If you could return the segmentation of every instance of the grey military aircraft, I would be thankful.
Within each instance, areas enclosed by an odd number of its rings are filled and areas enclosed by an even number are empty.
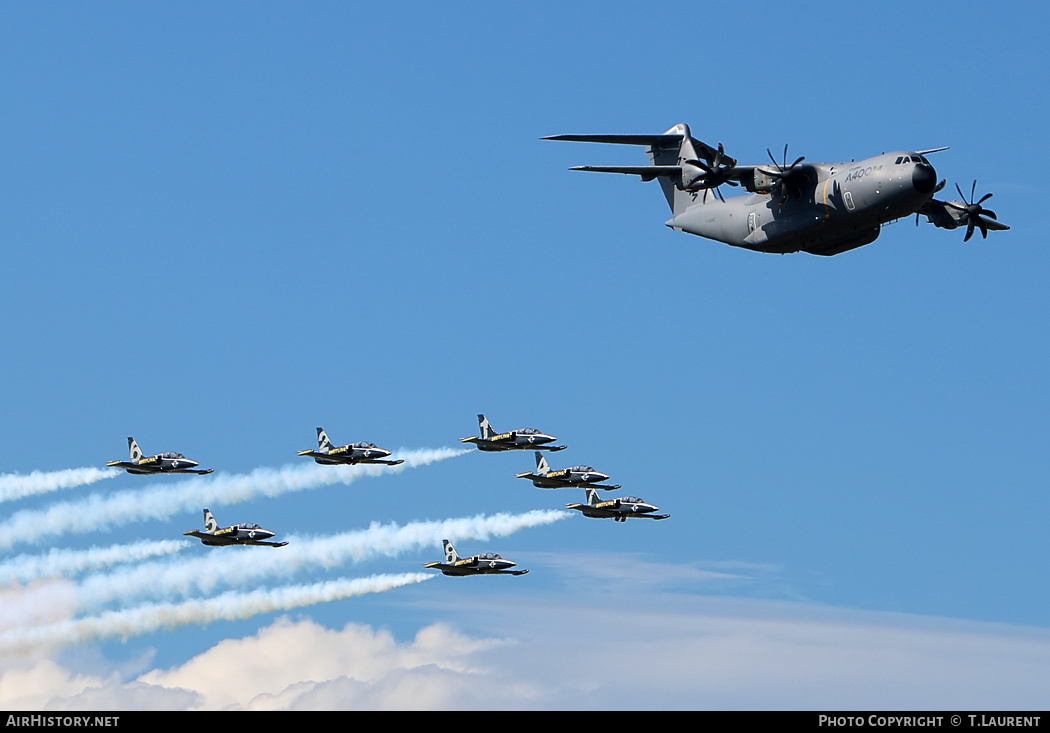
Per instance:
[[[215,469],[198,469],[199,462],[187,458],[182,454],[174,452],[168,452],[145,457],[133,437],[128,437],[130,460],[126,461],[109,461],[106,467],[121,468],[132,474],[185,473],[191,473],[200,475],[212,473]]]
[[[461,576],[485,574],[501,574],[520,575],[527,574],[529,570],[510,570],[517,564],[494,553],[487,553],[467,558],[460,558],[458,554],[448,539],[443,539],[443,546],[445,557],[445,563],[437,562],[427,563],[424,567],[439,570],[444,574],[450,576]]]
[[[982,208],[990,193],[975,201],[976,180],[968,198],[956,183],[961,200],[943,201],[932,197],[944,187],[927,156],[948,148],[884,153],[866,160],[829,164],[804,163],[804,156],[789,164],[786,145],[781,163],[767,150],[772,164],[740,165],[726,154],[721,143],[716,149],[692,137],[688,125],[679,124],[662,134],[613,134],[557,135],[543,139],[647,146],[650,166],[601,165],[577,166],[571,170],[636,174],[644,181],[658,179],[673,215],[665,224],[669,228],[759,252],[783,254],[800,251],[828,257],[871,243],[879,236],[881,225],[914,214],[943,229],[966,227],[965,242],[979,229],[984,238],[989,230],[1008,230],[991,210]],[[726,199],[719,190],[721,186],[740,186],[747,194]]]
[[[193,530],[184,532],[184,535],[198,537],[204,545],[213,546],[240,545],[256,545],[276,547],[284,547],[288,542],[272,542],[266,541],[275,536],[274,532],[264,529],[253,523],[243,523],[220,529],[210,510],[204,508],[205,531]]]
[[[514,450],[548,450],[553,452],[565,449],[566,445],[556,446],[545,445],[556,440],[554,436],[545,434],[534,428],[522,428],[510,432],[497,434],[483,414],[478,414],[481,436],[477,437],[462,438],[461,442],[475,444],[480,450],[492,452]]]
[[[378,447],[372,443],[364,441],[337,447],[333,446],[326,433],[322,427],[317,427],[318,450],[307,450],[299,451],[298,455],[311,457],[319,464],[329,465],[380,464],[392,466],[402,464],[405,460],[385,460],[392,452]]]
[[[558,470],[552,470],[544,457],[540,452],[536,452],[536,472],[517,474],[517,477],[531,480],[534,486],[541,488],[581,488],[611,490],[622,488],[619,485],[603,485],[599,482],[610,479],[609,475],[597,471],[590,466],[580,465]]]
[[[670,514],[653,514],[659,510],[657,506],[646,502],[638,497],[628,496],[605,501],[600,501],[595,489],[587,489],[587,503],[583,504],[577,503],[565,505],[571,509],[581,511],[584,516],[595,518],[612,518],[618,522],[624,522],[630,517],[648,518],[658,520],[669,518]]]

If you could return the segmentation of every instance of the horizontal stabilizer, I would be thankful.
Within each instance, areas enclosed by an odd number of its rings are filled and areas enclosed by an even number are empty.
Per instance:
[[[680,177],[682,173],[682,166],[660,166],[648,165],[646,166],[577,166],[570,168],[570,170],[598,172],[620,173],[634,175],[638,175],[647,180],[660,176],[673,177]]]
[[[680,134],[586,134],[584,135],[559,135],[540,138],[545,140],[568,141],[638,145],[655,146],[679,145],[684,136]]]

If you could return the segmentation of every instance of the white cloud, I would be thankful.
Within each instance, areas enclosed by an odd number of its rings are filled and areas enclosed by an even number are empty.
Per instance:
[[[70,709],[94,709],[124,698],[146,708],[154,701],[183,701],[189,709],[605,709],[614,701],[616,709],[1039,709],[1045,706],[1045,681],[1050,673],[1050,634],[1047,630],[893,614],[840,610],[809,604],[667,595],[638,604],[560,604],[500,595],[456,612],[458,627],[440,622],[426,626],[410,641],[399,642],[388,632],[353,623],[333,631],[308,620],[280,619],[254,636],[224,641],[176,668],[151,671],[130,682],[77,676],[40,665],[19,677],[0,677],[0,706],[16,710],[23,701]]]
[[[422,629],[412,642],[399,645],[389,633],[350,623],[342,630],[328,630],[310,621],[295,623],[281,619],[251,638],[224,641],[178,668],[162,672],[157,670],[142,676],[139,680],[152,685],[193,689],[201,695],[201,709],[243,708],[258,709],[317,707],[348,707],[334,702],[341,699],[367,703],[376,696],[395,702],[394,707],[415,707],[414,697],[439,702],[430,691],[435,685],[440,691],[481,675],[470,659],[476,652],[501,644],[498,640],[477,640],[468,638],[440,624]],[[414,689],[412,698],[399,697],[396,690]]]

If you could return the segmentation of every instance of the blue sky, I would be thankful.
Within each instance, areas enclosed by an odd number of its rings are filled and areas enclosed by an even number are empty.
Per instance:
[[[598,708],[605,696],[633,686],[635,708],[1044,708],[1050,646],[1045,542],[1048,259],[1039,223],[1037,171],[1048,156],[1044,11],[1007,2],[991,18],[978,6],[808,4],[805,8],[618,4],[382,4],[182,3],[175,7],[116,2],[100,6],[13,4],[0,10],[4,139],[2,341],[1,489],[21,477],[122,460],[129,434],[149,453],[176,450],[217,469],[212,477],[117,477],[4,502],[5,605],[0,705],[9,708]],[[745,164],[764,162],[767,148],[819,163],[859,159],[890,150],[952,147],[932,157],[939,176],[968,190],[972,180],[1010,230],[981,241],[905,219],[886,227],[876,243],[832,258],[762,255],[669,231],[659,188],[630,177],[569,173],[570,165],[645,162],[639,148],[540,141],[556,133],[662,132],[680,121]],[[576,493],[538,490],[513,476],[533,467],[532,454],[431,453],[476,432],[479,411],[501,430],[535,425],[569,446],[551,465],[590,464],[673,516],[668,521],[615,523],[556,514]],[[294,453],[313,446],[317,424],[338,444],[366,439],[419,458],[415,467],[292,491],[270,472],[312,475]],[[532,571],[519,578],[415,578],[441,551],[427,539],[445,519],[462,553],[497,551]],[[182,541],[207,501],[221,525],[253,520],[292,541],[288,548],[209,548]],[[116,545],[128,562],[29,574],[50,551],[79,561]],[[122,625],[151,602],[183,616],[158,628]],[[337,584],[379,576],[391,588],[333,591]],[[345,548],[337,560],[303,554],[320,545]],[[263,662],[227,669],[231,649]],[[401,538],[364,557],[383,532]]]

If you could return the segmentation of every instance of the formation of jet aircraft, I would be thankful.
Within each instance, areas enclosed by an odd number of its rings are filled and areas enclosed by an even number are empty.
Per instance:
[[[948,148],[884,153],[864,160],[829,164],[813,164],[800,157],[789,164],[786,145],[781,163],[766,149],[772,164],[738,165],[737,160],[726,155],[722,144],[715,148],[692,137],[688,125],[679,123],[662,134],[605,134],[557,135],[543,139],[646,146],[650,165],[577,165],[572,170],[638,175],[644,181],[658,180],[673,215],[664,224],[671,228],[735,246],[767,253],[807,252],[828,257],[871,243],[879,236],[882,224],[915,214],[917,224],[921,214],[933,225],[950,230],[966,226],[965,242],[978,230],[986,238],[988,231],[1009,230],[992,211],[982,206],[993,194],[976,199],[976,180],[968,198],[956,183],[960,200],[938,200],[933,196],[944,188],[927,156]],[[742,187],[746,194],[725,199],[720,191],[721,185]]]
[[[284,547],[288,542],[272,542],[266,541],[275,536],[274,532],[260,527],[253,523],[243,523],[220,529],[209,509],[203,509],[205,530],[190,530],[182,534],[199,538],[204,545],[213,546],[240,545],[256,545],[276,547]]]
[[[298,455],[312,457],[316,463],[327,465],[344,465],[367,464],[398,465],[404,462],[403,460],[384,460],[391,455],[391,451],[380,448],[372,443],[363,441],[337,447],[333,446],[322,426],[317,428],[318,449],[299,451]]]
[[[534,486],[541,488],[582,488],[612,490],[620,488],[620,485],[602,485],[600,482],[610,479],[610,475],[596,471],[592,466],[580,465],[558,470],[552,470],[542,453],[536,452],[536,471],[519,474],[515,477],[531,480]]]
[[[462,438],[462,442],[475,443],[480,450],[489,452],[534,449],[536,462],[536,472],[518,474],[517,478],[527,478],[538,488],[583,488],[587,490],[587,504],[567,504],[568,508],[580,511],[586,516],[624,521],[631,516],[664,519],[670,516],[654,514],[659,508],[636,497],[624,497],[608,501],[599,501],[596,489],[617,490],[620,485],[602,485],[610,477],[589,466],[580,465],[558,470],[551,469],[541,450],[560,451],[567,446],[549,446],[556,438],[529,427],[497,435],[483,414],[478,414],[481,437]],[[398,465],[405,461],[387,459],[392,453],[366,441],[335,447],[322,427],[317,427],[318,449],[298,451],[298,455],[313,458],[318,464],[333,465],[375,464]],[[205,530],[188,530],[183,535],[196,537],[206,546],[251,545],[282,547],[289,543],[270,541],[276,534],[253,523],[246,522],[221,529],[209,509],[203,509]],[[145,458],[133,437],[128,437],[130,461],[110,461],[106,466],[120,468],[134,474],[175,473],[208,474],[215,469],[197,469],[198,463],[178,453],[165,453]],[[439,570],[446,575],[504,574],[523,575],[529,570],[512,570],[517,564],[494,553],[487,553],[461,559],[449,540],[444,539],[445,563],[428,563],[425,567]]]
[[[481,437],[473,437],[462,438],[461,442],[475,444],[479,450],[492,452],[514,450],[548,450],[553,452],[565,449],[567,446],[553,446],[545,445],[556,440],[554,436],[545,434],[534,428],[522,428],[510,432],[497,434],[483,414],[478,414]]]
[[[446,576],[461,576],[485,574],[498,574],[521,575],[527,574],[529,570],[510,570],[516,567],[516,563],[493,553],[486,553],[466,558],[460,558],[449,539],[443,539],[443,548],[446,561],[427,563],[424,567],[439,570]]]
[[[658,520],[669,518],[670,514],[654,514],[659,508],[652,504],[644,501],[638,497],[628,496],[605,501],[599,500],[597,493],[593,488],[586,491],[587,502],[583,504],[578,503],[566,504],[567,508],[581,511],[585,517],[600,518],[612,518],[618,522],[625,522],[629,517],[648,518]]]
[[[199,462],[187,458],[180,453],[168,452],[145,457],[134,438],[128,436],[130,459],[126,461],[111,461],[107,463],[107,467],[121,468],[132,474],[185,473],[189,473],[202,475],[212,473],[215,469],[198,469]]]

